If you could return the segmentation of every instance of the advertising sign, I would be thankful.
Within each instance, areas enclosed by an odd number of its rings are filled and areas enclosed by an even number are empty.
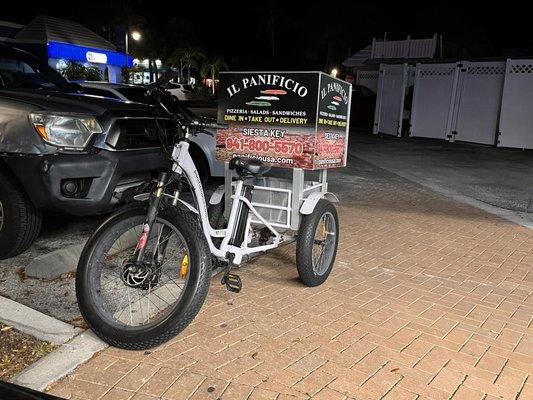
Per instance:
[[[291,168],[319,169],[345,166],[348,134],[351,85],[340,80],[319,72],[230,72],[221,74],[219,90],[218,122],[227,124],[229,128],[217,131],[217,160],[228,161],[235,156],[257,158],[272,166]]]

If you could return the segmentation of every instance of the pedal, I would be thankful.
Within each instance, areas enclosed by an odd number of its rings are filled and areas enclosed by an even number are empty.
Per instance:
[[[242,290],[242,283],[241,279],[238,275],[230,273],[226,273],[223,277],[221,283],[226,285],[226,289],[229,291],[233,292],[238,293]]]

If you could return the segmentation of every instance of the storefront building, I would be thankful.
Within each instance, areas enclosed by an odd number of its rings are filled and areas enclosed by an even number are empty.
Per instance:
[[[80,63],[87,67],[91,66],[99,69],[104,79],[114,83],[122,82],[121,68],[133,66],[133,57],[117,51],[116,46],[80,24],[72,21],[41,15],[31,21],[28,25],[24,26],[12,37],[4,40],[6,44],[25,50],[46,61],[50,66],[59,71],[66,68],[68,61]]]

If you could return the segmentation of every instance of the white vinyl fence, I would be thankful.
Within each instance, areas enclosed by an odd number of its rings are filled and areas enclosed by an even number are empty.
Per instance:
[[[455,63],[447,63],[443,64],[417,64],[416,68],[413,92],[413,101],[411,113],[410,132],[410,136],[428,138],[441,139],[445,139],[450,135],[453,109],[453,104],[455,97],[458,75],[458,71]]]
[[[498,124],[505,71],[505,62],[463,62],[458,65],[459,77],[454,106],[452,135],[449,141],[460,141],[491,145],[496,145],[498,133]]]
[[[405,91],[408,79],[408,72],[409,66],[406,64],[396,64],[392,65],[382,64],[380,66],[379,75],[373,133],[375,134],[382,133],[395,136],[400,136],[401,132]]]
[[[507,60],[505,79],[500,113],[499,134],[498,146],[507,147],[529,149],[533,149],[533,60]]]
[[[408,65],[390,65],[382,64],[380,68],[375,115],[374,133],[383,133],[400,137],[406,89],[413,79],[413,97],[410,118],[409,136],[429,138],[526,149],[533,149],[533,60],[507,60],[507,62],[495,61],[423,64],[417,64],[413,78]]]

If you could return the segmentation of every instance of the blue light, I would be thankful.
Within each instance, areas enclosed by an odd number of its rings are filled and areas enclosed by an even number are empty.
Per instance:
[[[87,53],[89,52],[104,55],[104,53],[108,61],[104,64],[119,66],[133,67],[133,57],[126,54],[108,50],[86,47],[67,43],[55,42],[48,42],[48,57],[51,58],[65,59],[75,61],[88,62]]]

